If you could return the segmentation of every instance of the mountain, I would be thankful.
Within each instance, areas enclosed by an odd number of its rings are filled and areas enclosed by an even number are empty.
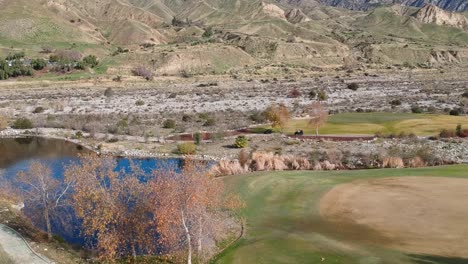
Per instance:
[[[449,12],[442,9],[434,5],[428,4],[417,12],[416,17],[418,20],[424,23],[433,23],[439,25],[446,25],[455,27],[463,29],[468,29],[468,20],[463,14],[459,13]]]
[[[464,0],[277,0],[279,1],[293,3],[297,5],[303,5],[307,6],[321,4],[355,10],[368,10],[384,6],[389,6],[395,4],[400,4],[410,6],[419,7],[423,7],[427,4],[432,4],[446,10],[452,11],[463,12],[468,11],[468,1]]]
[[[393,67],[404,65],[415,67],[431,67],[449,65],[463,66],[468,63],[468,33],[463,15],[443,10],[431,4],[421,8],[398,5],[380,7],[364,12],[321,5],[319,0],[95,0],[0,0],[0,57],[19,51],[24,51],[28,57],[44,57],[49,56],[41,52],[45,45],[55,49],[73,49],[85,54],[94,54],[100,58],[101,64],[99,71],[111,75],[129,75],[134,67],[143,65],[150,68],[159,75],[229,74],[233,75],[288,74],[304,74],[309,71],[344,68]]]

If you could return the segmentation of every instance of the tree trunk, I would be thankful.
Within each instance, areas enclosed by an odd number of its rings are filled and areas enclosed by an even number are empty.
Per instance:
[[[202,234],[203,230],[202,221],[202,217],[199,217],[199,229],[198,242],[198,246],[197,251],[199,256],[201,255],[202,247]]]
[[[44,214],[46,225],[47,230],[47,234],[49,242],[52,240],[52,234],[50,218],[49,213],[49,206],[47,202],[44,197],[43,201],[44,205]]]
[[[132,255],[135,262],[136,264],[137,256],[135,244],[133,241],[132,246]]]
[[[183,210],[181,210],[182,222],[185,232],[187,240],[188,245],[188,249],[187,264],[192,264],[192,251],[191,238],[188,227],[187,227],[185,219],[185,215]]]

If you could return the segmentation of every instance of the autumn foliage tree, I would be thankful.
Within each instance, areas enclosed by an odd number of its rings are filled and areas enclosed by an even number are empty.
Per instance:
[[[265,114],[268,121],[272,122],[272,127],[281,129],[281,132],[283,132],[284,128],[289,120],[290,118],[290,114],[288,108],[283,104],[275,104],[270,106],[265,110]]]
[[[211,241],[215,240],[217,235],[225,228],[226,221],[229,210],[240,207],[242,203],[234,196],[225,197],[223,181],[215,179],[207,174],[206,165],[187,160],[181,173],[174,170],[163,169],[154,171],[154,179],[150,184],[153,194],[152,198],[157,229],[160,236],[160,245],[170,252],[177,252],[186,251],[187,263],[191,264],[194,253],[201,260],[208,254],[210,249],[206,246]]]
[[[149,197],[149,188],[138,178],[144,174],[140,171],[138,166],[132,166],[131,172],[115,171],[116,165],[115,160],[109,157],[100,157],[94,154],[81,156],[80,162],[69,166],[65,172],[66,181],[73,183],[74,192],[72,198],[77,217],[82,220],[82,231],[85,236],[96,242],[94,246],[102,259],[113,259],[125,257],[131,255],[136,258],[137,254],[149,254],[155,251],[155,245],[154,241],[157,236],[153,224],[153,217],[148,208],[147,197]]]
[[[308,112],[310,117],[309,124],[311,126],[316,129],[316,134],[318,137],[319,133],[319,128],[325,124],[327,122],[328,118],[328,112],[326,108],[319,102],[313,102],[308,108]]]

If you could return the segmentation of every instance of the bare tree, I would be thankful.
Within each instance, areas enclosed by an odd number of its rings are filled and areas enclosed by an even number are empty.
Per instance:
[[[272,127],[276,128],[280,128],[282,133],[283,133],[285,127],[290,118],[290,114],[288,108],[283,104],[275,104],[270,106],[265,110],[266,118],[272,123]]]
[[[37,161],[35,161],[30,164],[29,170],[19,172],[17,176],[17,180],[22,186],[20,188],[20,195],[24,202],[28,207],[40,209],[44,222],[45,220],[46,229],[49,241],[52,239],[52,231],[51,218],[55,210],[60,204],[65,194],[70,190],[70,183],[62,183],[53,177],[50,167]]]
[[[315,128],[317,137],[319,134],[319,128],[325,124],[327,122],[328,118],[328,112],[326,108],[319,102],[313,102],[308,108],[308,112],[310,117],[309,124],[311,126]]]
[[[194,253],[194,248],[196,248],[197,257],[201,259],[208,249],[204,247],[204,242],[215,237],[217,233],[224,229],[223,224],[226,219],[226,213],[225,209],[232,209],[241,206],[240,200],[234,196],[225,197],[224,193],[224,187],[223,182],[207,174],[206,165],[202,165],[198,164],[193,161],[186,161],[183,171],[179,173],[174,170],[162,169],[154,172],[154,179],[151,183],[153,196],[154,212],[156,223],[160,237],[160,241],[161,245],[170,250],[174,251],[187,250],[187,263],[191,264]]]
[[[149,189],[144,182],[140,181],[138,177],[144,175],[138,166],[133,165],[129,173],[115,171],[116,163],[111,157],[100,157],[94,154],[89,154],[81,157],[80,162],[69,166],[64,173],[67,180],[74,183],[73,201],[76,214],[82,221],[83,234],[89,238],[95,239],[100,258],[110,260],[120,257],[133,256],[135,259],[138,253],[149,254],[155,250],[154,240],[156,235],[151,212],[147,211],[148,205]]]

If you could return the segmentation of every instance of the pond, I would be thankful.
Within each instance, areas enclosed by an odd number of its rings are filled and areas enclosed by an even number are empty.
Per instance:
[[[32,161],[39,161],[47,165],[51,168],[54,179],[63,180],[64,167],[73,162],[78,161],[78,155],[89,153],[90,151],[78,145],[61,140],[40,138],[36,137],[30,137],[26,138],[16,138],[0,139],[0,179],[12,179],[17,176],[18,172],[27,170]],[[158,159],[154,158],[140,159],[116,158],[116,170],[129,170],[131,163],[138,164],[144,172],[150,172],[155,169],[163,167],[181,168],[183,160],[174,158],[172,159]],[[52,223],[52,229],[54,233],[70,243],[84,245],[85,241],[80,235],[80,221],[73,216],[68,215],[66,216],[61,216],[62,220],[65,217],[69,218],[68,224],[73,223],[65,228],[62,224],[57,221]],[[44,229],[41,221],[37,220],[36,225],[38,227]],[[27,216],[30,209],[26,203],[24,211]]]

